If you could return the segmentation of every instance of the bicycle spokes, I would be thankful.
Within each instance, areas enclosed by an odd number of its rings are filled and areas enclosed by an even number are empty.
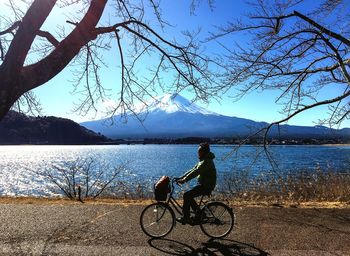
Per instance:
[[[170,233],[172,229],[175,224],[175,216],[173,212],[169,206],[165,204],[161,203],[156,203],[148,206],[144,209],[141,215],[140,220],[141,227],[144,232],[149,236],[157,238],[162,237]]]
[[[204,206],[203,210],[202,219],[200,225],[203,232],[207,235],[211,237],[218,238],[223,237],[230,233],[233,227],[234,222],[232,210],[226,205],[220,202],[211,202]]]

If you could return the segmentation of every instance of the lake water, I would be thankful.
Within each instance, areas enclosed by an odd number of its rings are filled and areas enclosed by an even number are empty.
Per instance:
[[[120,174],[120,179],[129,180],[138,180],[151,184],[162,175],[177,176],[190,169],[197,161],[197,145],[110,145],[108,146],[0,146],[0,195],[18,196],[37,195],[51,196],[55,195],[47,180],[39,174],[55,164],[63,164],[76,161],[80,159],[93,159],[97,163],[111,168],[115,166],[125,165],[126,171]],[[287,172],[299,170],[312,171],[317,168],[339,172],[349,171],[350,161],[350,146],[271,146],[270,151],[277,166],[272,167],[261,147],[249,146],[244,146],[238,149],[233,146],[212,145],[211,149],[216,156],[215,162],[220,178],[223,174],[233,171],[249,170],[252,175],[270,171]]]

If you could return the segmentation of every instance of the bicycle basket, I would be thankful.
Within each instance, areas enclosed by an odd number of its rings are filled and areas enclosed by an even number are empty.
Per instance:
[[[164,176],[159,179],[159,180],[154,186],[154,190],[155,200],[158,201],[166,201],[168,193],[170,192],[170,179],[168,176]]]

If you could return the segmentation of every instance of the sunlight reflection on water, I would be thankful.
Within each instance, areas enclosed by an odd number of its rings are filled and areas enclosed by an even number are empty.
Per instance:
[[[197,145],[114,145],[112,146],[0,146],[0,195],[18,196],[35,195],[52,196],[56,194],[52,192],[53,184],[49,184],[46,179],[38,174],[55,164],[61,164],[87,158],[95,159],[102,164],[108,164],[112,167],[126,163],[127,171],[120,177],[126,181],[132,177],[152,183],[161,175],[178,176],[192,167],[197,162]],[[350,146],[273,146],[271,150],[279,166],[279,170],[285,171],[292,170],[313,170],[318,166],[336,171],[348,170],[350,163]],[[223,158],[232,150],[233,146],[219,146],[213,145],[212,150],[216,155],[215,162],[219,173],[226,173],[232,170],[241,170],[250,169],[254,173],[270,171],[271,167],[264,154],[255,159],[256,153],[262,149],[252,146],[245,146],[226,159]]]

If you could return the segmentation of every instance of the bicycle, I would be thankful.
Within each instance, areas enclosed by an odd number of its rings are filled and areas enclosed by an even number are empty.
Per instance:
[[[169,234],[173,229],[177,221],[175,213],[176,212],[181,216],[183,216],[182,211],[182,207],[173,196],[174,192],[174,184],[177,183],[178,178],[173,178],[171,181],[171,189],[168,198],[163,202],[159,201],[146,206],[142,212],[140,218],[140,224],[142,229],[145,234],[153,238],[162,238]],[[228,235],[232,230],[234,226],[234,216],[233,209],[223,202],[215,201],[203,201],[204,196],[201,196],[199,204],[199,216],[197,215],[198,222],[192,225],[199,225],[203,233],[212,238],[222,238]]]

